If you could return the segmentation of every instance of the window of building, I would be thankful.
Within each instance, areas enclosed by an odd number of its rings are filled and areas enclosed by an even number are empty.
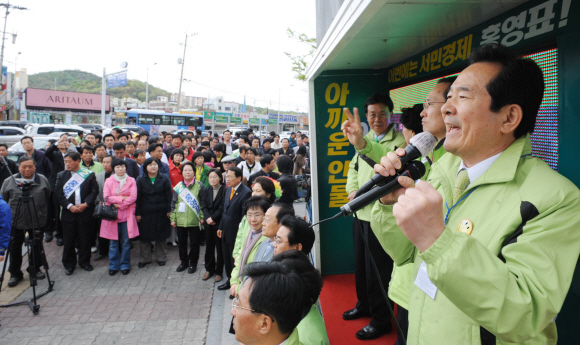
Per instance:
[[[231,107],[225,107],[226,112],[227,111],[230,111],[231,109]]]

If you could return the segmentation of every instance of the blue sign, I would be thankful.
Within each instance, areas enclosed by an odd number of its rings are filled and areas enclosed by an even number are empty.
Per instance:
[[[125,72],[126,73],[121,73],[112,75],[108,77],[108,88],[112,88],[116,87],[125,86],[127,85],[127,73]]]
[[[279,115],[277,114],[270,114],[269,113],[268,118],[272,120],[277,120]]]
[[[298,123],[298,119],[297,115],[281,115],[281,119],[280,122],[289,123]]]

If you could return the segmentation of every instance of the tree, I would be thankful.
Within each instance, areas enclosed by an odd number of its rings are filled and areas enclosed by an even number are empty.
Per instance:
[[[287,27],[287,34],[289,38],[295,39],[302,43],[306,44],[308,47],[308,53],[301,55],[293,55],[288,52],[283,53],[292,61],[292,71],[296,73],[295,78],[301,81],[305,81],[306,79],[305,72],[308,64],[306,60],[309,57],[313,56],[315,52],[317,47],[315,38],[309,38],[305,33],[298,34],[294,31]]]

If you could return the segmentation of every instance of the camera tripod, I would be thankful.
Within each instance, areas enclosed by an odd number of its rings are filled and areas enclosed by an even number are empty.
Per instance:
[[[53,290],[54,281],[50,281],[49,268],[42,241],[42,232],[38,227],[34,228],[34,219],[35,219],[38,226],[38,218],[34,217],[38,215],[34,201],[29,191],[32,185],[22,183],[18,184],[14,179],[17,187],[22,187],[22,194],[19,198],[16,209],[15,216],[12,221],[12,232],[10,242],[5,254],[5,262],[0,279],[0,292],[6,271],[7,262],[10,254],[16,231],[28,231],[28,236],[24,238],[28,254],[29,272],[30,284],[33,294],[32,298],[23,301],[8,303],[10,304],[0,305],[0,307],[9,307],[28,304],[34,315],[38,314],[40,307],[37,303],[37,299],[47,294]],[[46,291],[37,295],[36,290],[37,282],[37,278],[36,274],[40,268],[36,264],[38,253],[40,257],[41,266],[44,267],[48,283],[48,287]],[[22,217],[21,211],[25,206],[28,211],[28,214],[31,218],[32,229],[16,229],[15,227],[18,223],[19,218]]]

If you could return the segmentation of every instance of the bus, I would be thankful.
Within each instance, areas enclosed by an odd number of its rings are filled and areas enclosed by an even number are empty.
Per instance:
[[[115,111],[116,116],[115,125],[137,125],[139,126],[152,135],[158,135],[163,131],[169,132],[180,129],[183,130],[192,130],[199,129],[204,130],[204,119],[203,115],[191,114],[169,113],[155,110],[141,109],[134,109],[130,110]]]

